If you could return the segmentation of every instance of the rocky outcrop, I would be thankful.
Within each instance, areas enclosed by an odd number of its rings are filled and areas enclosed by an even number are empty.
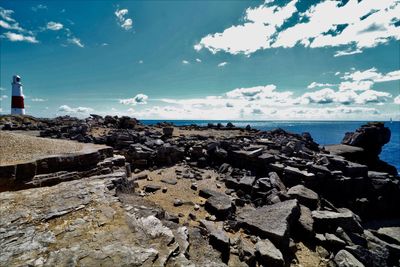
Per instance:
[[[359,151],[345,151],[340,154],[351,160],[365,164],[369,166],[371,170],[382,171],[387,172],[393,174],[397,174],[396,168],[384,162],[379,159],[379,155],[382,151],[382,147],[390,141],[391,136],[391,132],[389,128],[384,126],[384,123],[380,122],[370,122],[369,124],[363,125],[354,132],[350,132],[346,133],[342,141],[342,144],[360,148],[364,149],[361,154]]]
[[[356,136],[349,137],[350,143],[324,148],[319,147],[309,134],[292,134],[280,129],[266,132],[221,125],[175,127],[168,122],[152,126],[144,126],[134,119],[92,115],[89,119],[81,120],[65,117],[43,121],[42,136],[109,145],[110,151],[121,156],[106,155],[92,162],[91,157],[75,163],[86,168],[53,169],[48,173],[38,173],[23,182],[26,186],[39,188],[0,193],[0,241],[1,245],[0,261],[8,266],[31,265],[36,266],[67,265],[220,266],[285,266],[291,263],[306,266],[326,265],[331,266],[397,266],[400,254],[400,246],[398,225],[400,196],[399,177],[393,173],[375,170],[369,162],[352,159],[350,155],[358,154],[361,159],[368,149],[376,154],[379,149],[366,147],[360,140],[371,131],[385,132],[379,124],[369,124]],[[36,163],[19,169],[18,175],[22,175],[33,166],[44,168]],[[382,218],[391,220],[392,225],[379,225]],[[65,160],[57,166],[68,166],[70,161]],[[7,174],[13,168],[3,168]],[[314,257],[316,261],[306,261]]]

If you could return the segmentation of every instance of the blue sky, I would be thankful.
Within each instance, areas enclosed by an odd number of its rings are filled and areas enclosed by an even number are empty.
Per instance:
[[[0,0],[1,79],[0,84],[1,113],[10,113],[11,75],[18,74],[22,77],[27,114],[49,117],[58,115],[87,116],[91,113],[133,116],[142,119],[223,119],[270,120],[349,120],[400,119],[400,0],[308,1],[123,1],[10,1]]]

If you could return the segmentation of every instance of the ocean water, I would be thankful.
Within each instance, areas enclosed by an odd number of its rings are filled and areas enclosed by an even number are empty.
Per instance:
[[[270,130],[278,128],[281,128],[289,132],[296,133],[309,132],[315,141],[321,145],[339,144],[343,138],[346,132],[350,132],[354,131],[362,125],[368,122],[364,121],[231,121],[235,126],[244,127],[249,124],[253,128],[261,130]],[[385,126],[389,127],[391,131],[391,139],[389,143],[384,146],[380,158],[396,167],[400,173],[400,122],[396,121],[397,122],[385,122]],[[224,126],[229,121],[215,121],[193,120],[143,120],[142,123],[147,124],[153,124],[164,121],[173,123],[178,126],[194,124],[201,126],[205,126],[210,122],[216,124],[221,122]]]

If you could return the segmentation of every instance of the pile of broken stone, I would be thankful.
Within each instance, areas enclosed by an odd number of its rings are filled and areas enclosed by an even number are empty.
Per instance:
[[[198,220],[199,226],[206,235],[211,246],[220,253],[222,263],[229,263],[234,254],[243,266],[285,266],[296,263],[294,256],[297,242],[303,242],[317,251],[324,266],[400,266],[400,186],[399,177],[395,168],[379,160],[380,148],[390,140],[390,130],[381,123],[371,123],[363,126],[354,133],[347,133],[341,145],[322,147],[315,143],[309,133],[295,134],[279,129],[271,131],[258,131],[248,128],[239,130],[232,125],[199,127],[195,125],[183,127],[188,130],[229,129],[238,130],[236,136],[174,135],[175,126],[165,123],[147,127],[131,117],[92,116],[84,120],[67,117],[61,117],[54,119],[38,120],[37,125],[25,126],[16,122],[9,122],[3,126],[3,130],[40,129],[40,136],[44,137],[68,139],[111,146],[116,154],[123,155],[130,168],[136,173],[142,170],[158,170],[166,166],[183,165],[192,170],[180,177],[194,182],[205,178],[193,171],[210,169],[218,172],[218,181],[226,187],[225,192],[204,188],[198,191],[199,196],[206,199],[204,208],[211,215],[205,220]],[[144,188],[138,187],[137,176],[131,178],[129,173],[126,181],[133,183],[133,188],[129,186],[129,194],[142,197],[159,193],[160,187],[148,185]],[[163,214],[161,220],[180,224],[179,217]],[[93,135],[93,128],[104,128],[108,130],[99,135]],[[247,238],[239,239],[230,236],[240,232]],[[185,262],[177,261],[183,265],[193,263],[188,256]]]

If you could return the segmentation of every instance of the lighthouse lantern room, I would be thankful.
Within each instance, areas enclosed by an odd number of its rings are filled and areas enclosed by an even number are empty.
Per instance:
[[[13,115],[23,115],[25,114],[24,103],[24,98],[21,80],[21,77],[17,75],[13,75],[12,88],[12,94],[11,113]]]

